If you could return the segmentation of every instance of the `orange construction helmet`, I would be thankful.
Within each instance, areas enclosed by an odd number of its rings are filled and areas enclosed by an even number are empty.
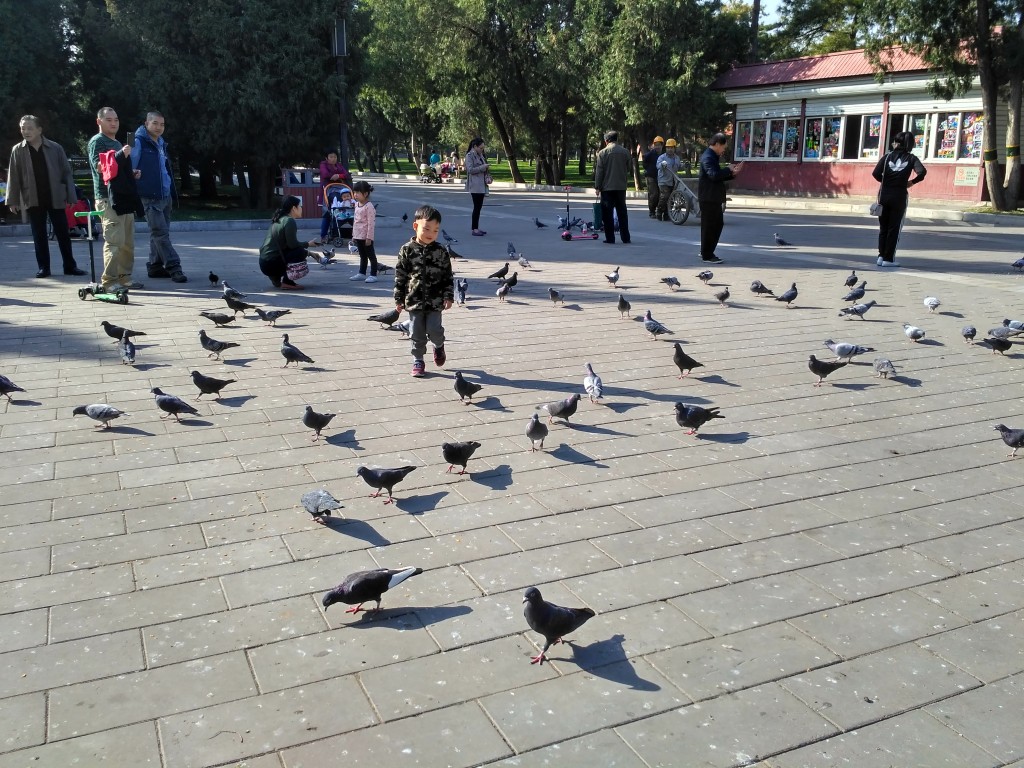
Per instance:
[[[667,148],[672,147],[676,147],[677,145],[677,141],[673,138],[669,138],[665,143],[665,147]]]
[[[651,143],[655,144],[659,143],[664,144],[665,142],[664,138],[659,135],[654,138]]]

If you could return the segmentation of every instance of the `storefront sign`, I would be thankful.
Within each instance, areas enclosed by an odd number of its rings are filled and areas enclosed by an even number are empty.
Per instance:
[[[977,186],[980,180],[981,169],[978,167],[966,167],[962,166],[956,168],[955,172],[953,186],[963,186],[972,187]]]

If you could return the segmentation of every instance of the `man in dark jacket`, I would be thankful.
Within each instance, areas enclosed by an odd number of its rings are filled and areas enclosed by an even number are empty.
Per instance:
[[[20,119],[20,129],[24,140],[13,147],[10,157],[7,204],[14,213],[23,208],[27,211],[31,226],[38,269],[35,277],[42,278],[51,276],[49,245],[46,230],[46,220],[49,216],[62,258],[64,274],[79,276],[86,274],[76,264],[64,209],[77,201],[72,170],[63,148],[54,142],[44,138],[38,117],[26,115]]]
[[[700,157],[700,165],[697,194],[701,210],[701,260],[710,263],[719,263],[723,261],[715,253],[724,225],[724,206],[727,196],[726,183],[736,177],[743,167],[743,163],[733,164],[725,169],[721,169],[721,158],[725,153],[728,140],[724,133],[716,133],[711,139],[708,147]]]
[[[595,187],[600,197],[605,238],[604,243],[615,244],[615,235],[614,220],[618,217],[619,231],[623,245],[631,242],[628,224],[628,212],[626,206],[626,192],[629,174],[632,164],[632,157],[629,151],[618,144],[618,133],[610,130],[604,137],[606,145],[597,155],[595,167]]]
[[[169,231],[171,207],[174,189],[170,162],[167,152],[167,143],[163,138],[165,119],[159,111],[149,111],[144,124],[135,131],[135,143],[131,152],[133,168],[140,172],[137,187],[150,231],[150,251],[147,268],[149,278],[170,278],[176,283],[186,283],[188,278],[182,272],[179,256],[171,243]]]
[[[647,187],[647,199],[650,218],[656,218],[657,210],[660,197],[660,189],[658,183],[658,169],[657,165],[658,159],[663,152],[664,140],[661,136],[655,136],[646,153],[637,152],[642,163]]]

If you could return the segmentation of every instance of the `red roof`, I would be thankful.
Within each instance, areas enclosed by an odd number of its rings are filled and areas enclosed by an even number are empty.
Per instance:
[[[738,65],[718,77],[711,85],[711,89],[722,90],[763,86],[784,83],[829,80],[844,78],[872,76],[875,72],[864,50],[859,49],[849,51],[748,65]],[[916,72],[929,70],[928,65],[919,57],[897,47],[883,53],[886,71],[895,72]]]

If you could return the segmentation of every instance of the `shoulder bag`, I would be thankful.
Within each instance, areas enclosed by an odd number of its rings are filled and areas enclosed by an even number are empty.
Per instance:
[[[883,207],[880,202],[880,195],[882,186],[884,183],[885,174],[888,166],[888,152],[883,160],[883,173],[882,180],[880,183],[878,193],[876,196],[876,200],[869,208],[869,214],[875,217],[879,217],[883,211]]]

